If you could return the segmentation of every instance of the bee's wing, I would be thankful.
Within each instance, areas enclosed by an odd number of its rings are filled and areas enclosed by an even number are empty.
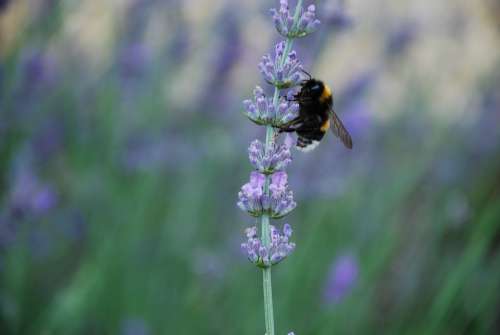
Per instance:
[[[332,131],[343,143],[347,148],[352,149],[352,139],[350,135],[341,121],[332,108],[331,112],[330,110],[331,123],[330,127]]]

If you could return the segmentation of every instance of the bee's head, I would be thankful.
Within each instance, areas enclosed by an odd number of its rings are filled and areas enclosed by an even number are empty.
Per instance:
[[[332,97],[332,93],[329,87],[319,80],[312,78],[303,83],[300,94],[303,97],[308,97],[313,100],[330,105],[333,103]]]
[[[302,91],[308,95],[313,98],[319,98],[323,94],[325,87],[324,83],[322,81],[314,79],[310,79],[306,81],[302,87]]]

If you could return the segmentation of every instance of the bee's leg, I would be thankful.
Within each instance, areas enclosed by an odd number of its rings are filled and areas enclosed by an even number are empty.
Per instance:
[[[300,122],[301,124],[302,120],[300,117],[297,117],[293,119],[285,124],[284,124],[279,127],[276,128],[278,128],[280,133],[283,132],[293,132],[297,130],[297,128],[301,127]]]
[[[288,124],[280,126],[278,126],[274,128],[278,129],[278,133],[289,132],[295,132],[297,129],[297,127],[291,127],[294,126],[288,123]]]
[[[289,127],[286,128],[280,127],[278,132],[280,133],[284,132],[291,133],[289,132],[294,132],[298,129]]]
[[[288,126],[283,126],[278,128],[280,133],[286,132],[287,133],[295,132],[300,129],[302,129],[302,125],[286,125]]]
[[[290,127],[288,126],[296,125],[302,122],[302,120],[300,116],[298,116],[296,117],[287,123],[282,126],[285,127]]]
[[[286,101],[291,102],[299,101],[298,98],[298,94],[296,94],[293,96],[294,97],[290,99],[287,95],[280,96],[280,98],[284,98]]]
[[[295,131],[298,134],[311,132],[316,133],[317,131],[321,131],[322,133],[327,132],[321,129],[322,124],[318,124],[317,122],[311,122],[310,120],[305,122],[299,118],[296,118],[280,128],[284,132],[291,132]]]
[[[301,68],[300,71],[307,75],[308,76],[308,80],[303,81],[306,82],[307,82],[307,81],[312,79],[312,77],[310,73],[309,73],[305,70]]]

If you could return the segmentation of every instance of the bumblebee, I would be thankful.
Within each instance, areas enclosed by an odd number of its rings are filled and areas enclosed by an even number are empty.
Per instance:
[[[299,106],[299,116],[279,128],[279,132],[296,132],[297,136],[297,141],[296,145],[297,149],[306,152],[315,148],[319,143],[329,129],[343,142],[344,146],[350,149],[352,148],[352,140],[350,135],[337,115],[333,110],[333,101],[331,89],[321,81],[314,78],[308,73],[303,71],[309,78],[302,82],[300,91],[294,95],[293,100],[298,102]]]

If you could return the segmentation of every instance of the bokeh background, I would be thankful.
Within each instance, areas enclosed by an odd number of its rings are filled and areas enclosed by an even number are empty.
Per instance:
[[[267,9],[278,6],[278,1],[188,0],[0,0],[0,334],[102,334],[139,335],[168,334],[264,334],[261,275],[239,251],[244,229],[255,222],[236,207],[236,194],[252,169],[246,157],[249,142],[265,133],[242,116],[242,100],[249,97],[255,84],[265,86],[257,70],[258,61],[279,40]],[[344,1],[316,1],[321,30],[294,45],[307,70],[333,86],[336,110],[352,134],[355,149],[348,151],[331,135],[311,154],[294,153],[289,180],[299,207],[286,219],[295,229],[296,252],[273,271],[275,310],[278,335],[293,330],[298,334],[500,334],[500,2],[496,0]]]

